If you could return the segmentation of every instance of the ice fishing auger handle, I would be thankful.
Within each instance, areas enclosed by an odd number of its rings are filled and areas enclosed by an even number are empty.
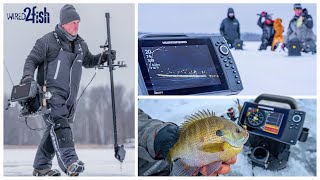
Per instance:
[[[276,95],[266,94],[262,94],[258,96],[254,101],[255,103],[259,104],[260,101],[263,100],[274,102],[277,102],[287,104],[292,108],[290,109],[298,109],[298,107],[295,99],[294,99],[290,97]]]

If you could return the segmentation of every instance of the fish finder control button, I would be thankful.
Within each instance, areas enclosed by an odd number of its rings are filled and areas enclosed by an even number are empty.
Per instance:
[[[301,121],[301,119],[302,119],[300,115],[294,115],[292,118],[293,121],[296,122],[296,123]]]
[[[221,45],[219,48],[220,52],[224,55],[227,55],[229,52],[229,50],[226,45]]]

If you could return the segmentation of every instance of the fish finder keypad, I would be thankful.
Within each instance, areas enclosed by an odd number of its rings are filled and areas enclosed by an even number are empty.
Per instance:
[[[223,64],[222,67],[225,71],[226,73],[226,75],[230,81],[229,82],[230,89],[231,89],[234,91],[238,91],[243,89],[242,82],[233,58],[231,54],[227,44],[224,38],[222,37],[218,37],[220,38],[212,38],[213,44],[215,45],[216,51],[216,52],[221,53],[217,56],[219,57],[222,64]]]
[[[290,132],[285,137],[284,135],[282,139],[294,145],[298,141],[299,135],[297,138],[297,134],[299,134],[300,136],[301,130],[302,132],[305,116],[305,112],[301,111],[291,110],[290,111],[287,124],[286,127],[286,131]]]
[[[289,119],[288,118],[289,125],[290,123],[289,129],[296,130],[298,130],[302,128],[302,125],[305,118],[305,112],[299,111],[295,111],[291,113]]]
[[[226,45],[220,45],[219,47],[220,53],[222,53],[224,55],[228,55],[229,51],[229,50]]]

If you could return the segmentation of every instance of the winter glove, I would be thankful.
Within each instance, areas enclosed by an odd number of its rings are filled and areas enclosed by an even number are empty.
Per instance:
[[[305,7],[302,11],[302,16],[305,17],[308,15],[308,11]]]
[[[158,132],[155,138],[154,144],[154,148],[156,156],[156,158],[162,159],[166,159],[167,155],[168,155],[169,151],[174,145],[177,141],[179,137],[179,126],[172,124],[166,126]]]
[[[111,56],[112,64],[113,64],[116,59],[116,52],[115,50],[111,50],[109,51],[104,51],[102,54],[101,60],[101,64],[104,64],[106,61],[108,64],[108,56]]]
[[[263,11],[262,11],[260,15],[261,17],[265,17],[267,13]]]
[[[27,75],[23,76],[20,82],[20,84],[26,83],[30,82],[35,81],[31,75]]]

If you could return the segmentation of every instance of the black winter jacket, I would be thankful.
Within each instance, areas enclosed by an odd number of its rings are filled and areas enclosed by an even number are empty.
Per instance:
[[[46,58],[48,62],[54,60],[58,55],[60,50],[60,46],[55,39],[54,32],[56,32],[61,42],[62,47],[64,51],[70,52],[74,52],[74,44],[80,43],[84,54],[84,58],[82,63],[85,68],[92,68],[96,66],[99,60],[100,54],[96,55],[91,54],[85,41],[78,35],[76,39],[72,42],[69,41],[58,27],[58,24],[53,31],[48,33],[36,41],[35,45],[26,59],[23,72],[23,76],[29,75],[33,77],[36,68],[38,68],[37,81],[41,87],[44,83],[44,59]]]
[[[240,39],[240,25],[237,19],[235,18],[232,19],[228,17],[222,21],[220,28],[220,33],[228,42],[231,41],[233,42],[234,40],[239,39]]]

